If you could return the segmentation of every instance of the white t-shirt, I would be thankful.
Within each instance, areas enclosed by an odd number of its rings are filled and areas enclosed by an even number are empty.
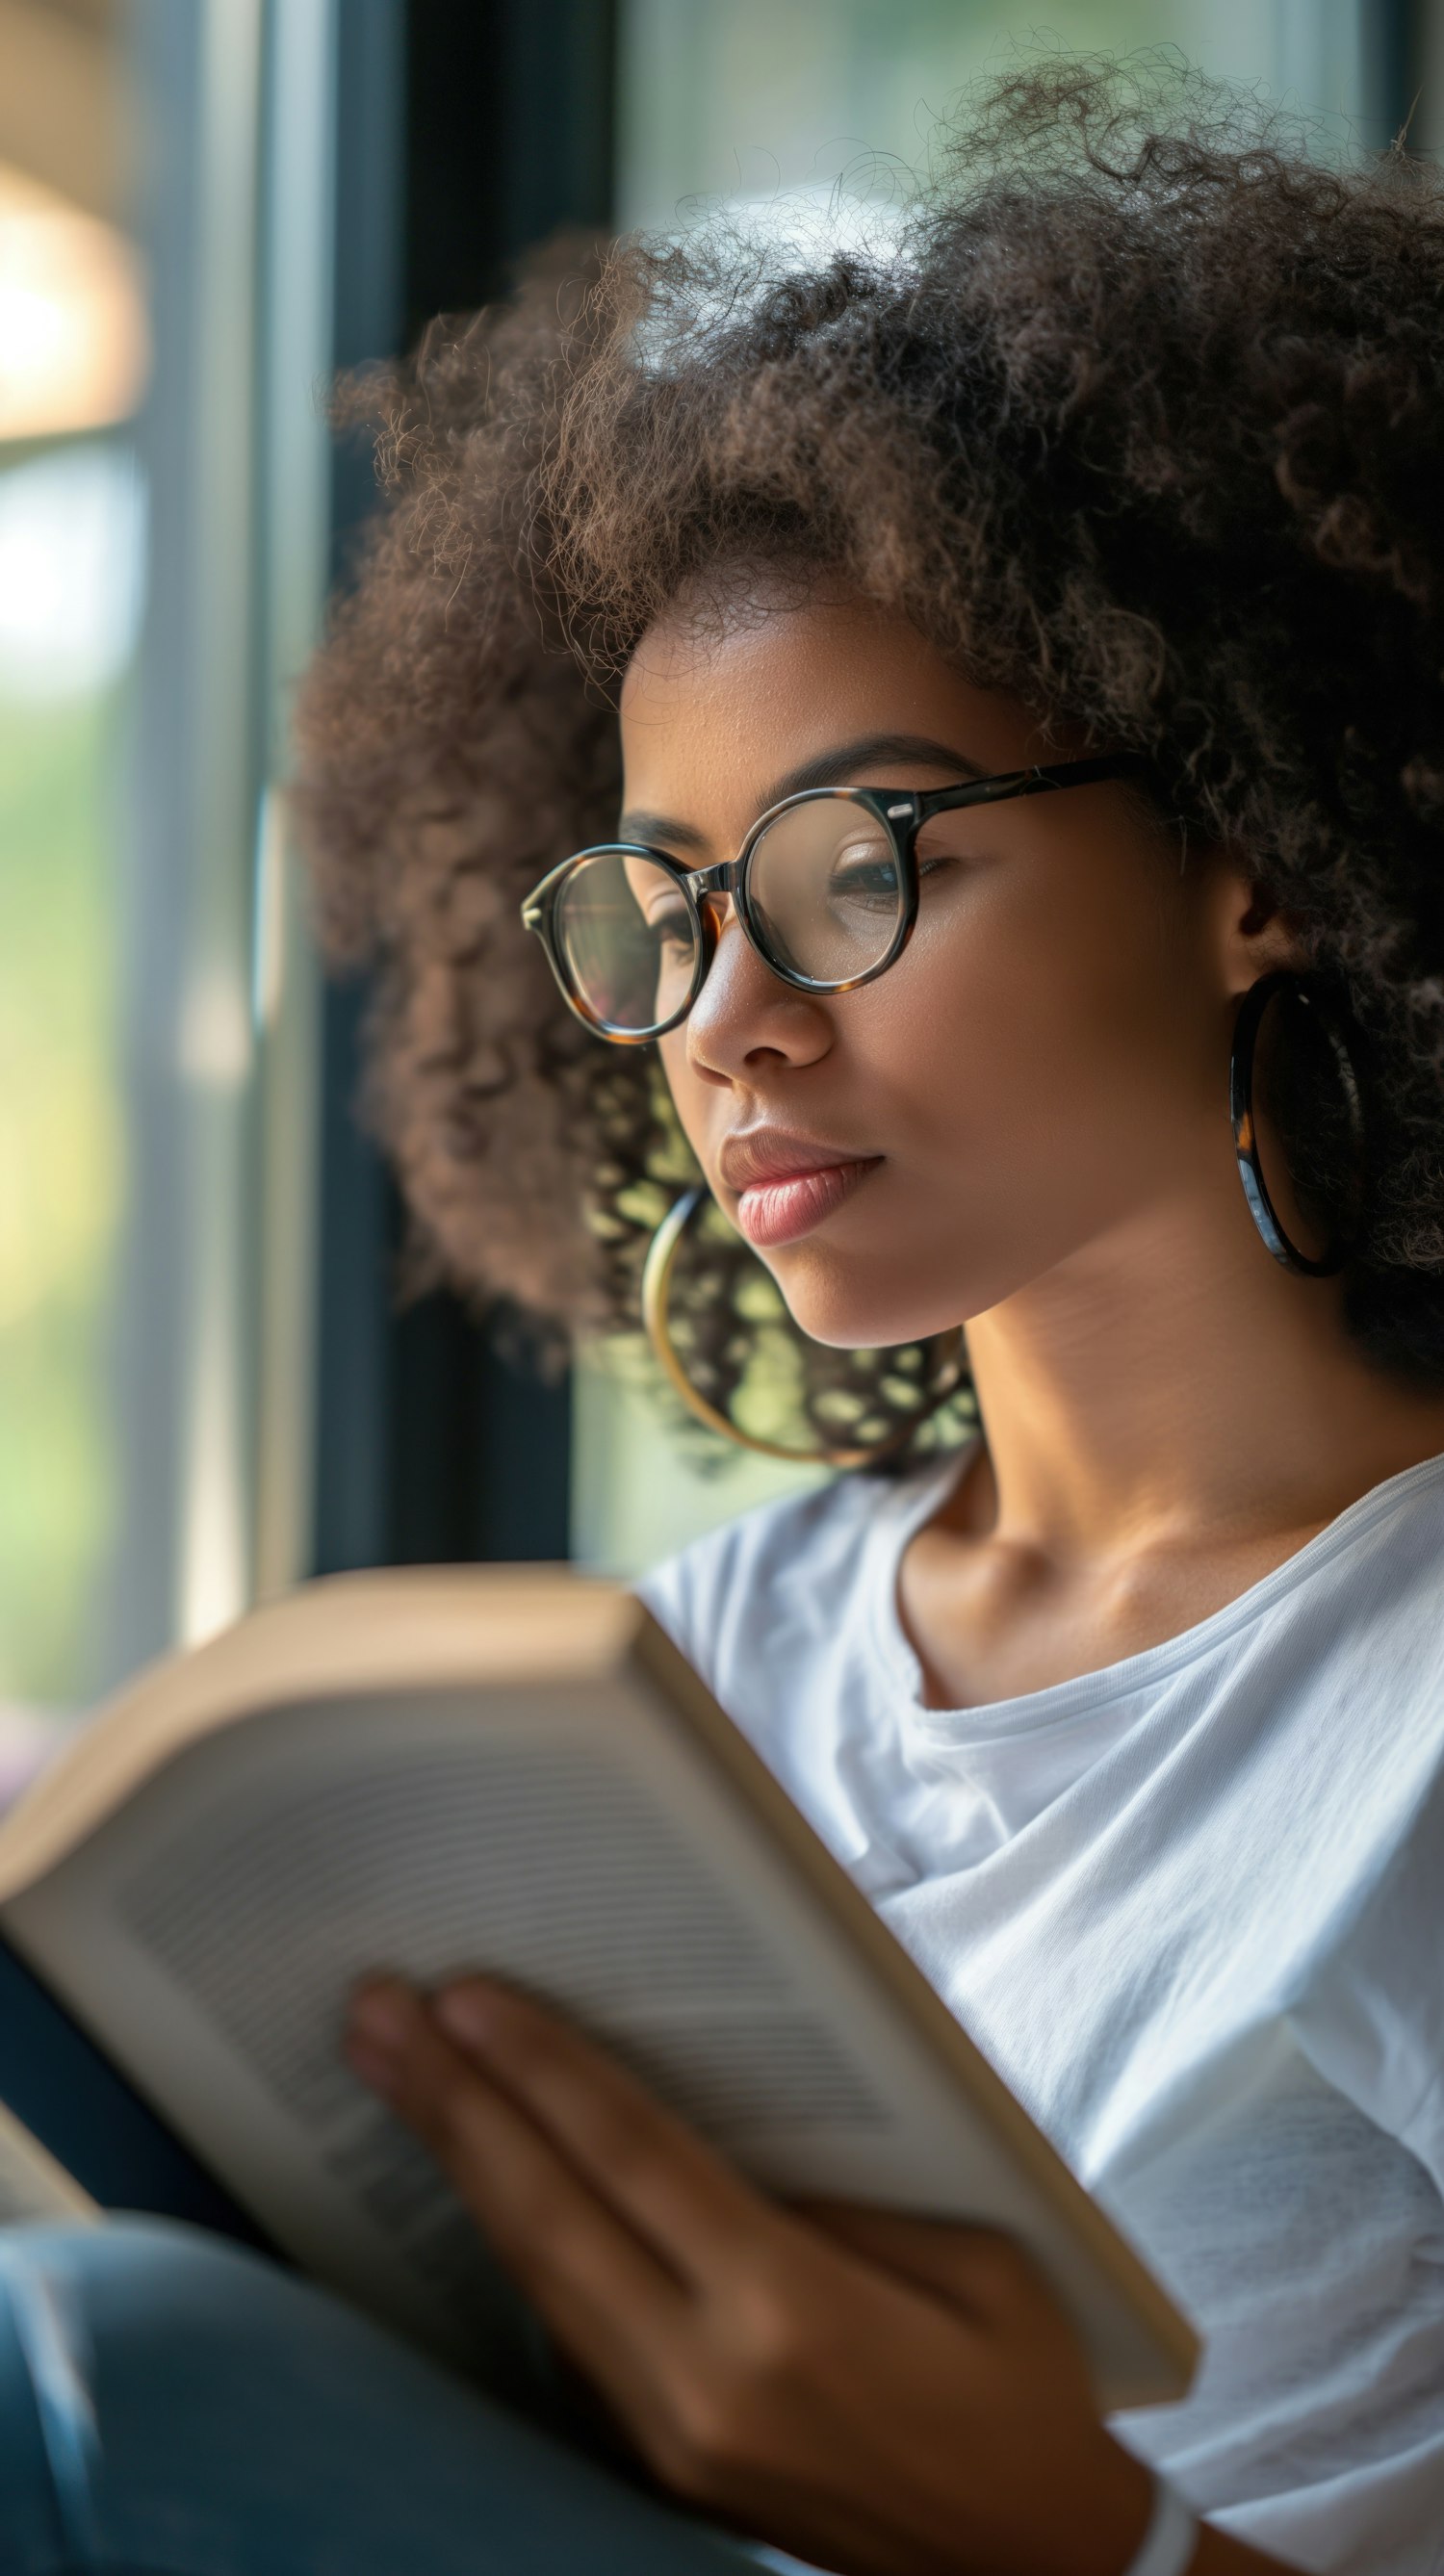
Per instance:
[[[1436,2576],[1444,2555],[1444,1457],[1384,1483],[1240,1599],[1174,1639],[1105,1670],[1002,1702],[954,1711],[929,1709],[896,1606],[899,1554],[959,1473],[955,1459],[893,1484],[860,1476],[746,1516],[672,1559],[638,1589],[1080,2177],[1116,2217],[1207,2336],[1204,2369],[1184,2405],[1120,2417],[1117,2429],[1223,2527],[1303,2568],[1352,2576]]]

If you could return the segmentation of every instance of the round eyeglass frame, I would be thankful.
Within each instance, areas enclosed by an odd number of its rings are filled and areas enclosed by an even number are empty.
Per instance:
[[[755,821],[735,859],[699,871],[649,845],[616,841],[589,846],[559,863],[533,888],[521,907],[521,923],[540,938],[563,999],[582,1024],[611,1044],[649,1045],[681,1024],[695,1003],[711,966],[719,934],[708,898],[730,897],[748,942],[773,975],[796,990],[823,996],[841,995],[871,983],[896,963],[912,936],[918,915],[919,889],[916,843],[919,830],[936,815],[1146,772],[1149,763],[1138,753],[1115,753],[999,774],[932,791],[839,786],[804,789],[772,805]],[[885,954],[857,975],[836,981],[811,978],[773,957],[750,901],[749,884],[752,856],[766,833],[785,814],[804,804],[825,801],[859,804],[884,827],[898,866],[902,901],[897,924]],[[643,1030],[626,1029],[596,1014],[572,980],[555,927],[556,908],[567,883],[586,862],[605,856],[645,859],[672,876],[687,907],[695,939],[695,963],[685,998],[669,1017]]]

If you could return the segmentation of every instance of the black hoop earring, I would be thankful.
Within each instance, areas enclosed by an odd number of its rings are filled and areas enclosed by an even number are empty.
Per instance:
[[[907,1443],[922,1424],[957,1391],[965,1371],[965,1341],[961,1326],[937,1336],[929,1376],[918,1411],[887,1438],[867,1447],[800,1449],[757,1437],[741,1429],[691,1382],[673,1341],[668,1316],[668,1292],[675,1263],[689,1224],[709,1203],[710,1191],[700,1183],[683,1192],[655,1231],[646,1257],[641,1286],[642,1317],[653,1350],[668,1380],[690,1411],[710,1429],[736,1444],[774,1459],[852,1470],[892,1454]]]
[[[1357,1068],[1325,988],[1316,980],[1283,969],[1263,976],[1246,992],[1237,1017],[1230,1060],[1230,1115],[1240,1179],[1249,1210],[1261,1239],[1276,1261],[1295,1274],[1316,1278],[1336,1275],[1358,1251],[1362,1228],[1362,1207],[1355,1225],[1341,1229],[1318,1256],[1307,1255],[1290,1238],[1273,1204],[1261,1163],[1253,1100],[1255,1053],[1261,1022],[1270,1005],[1285,992],[1308,1012],[1333,1061],[1347,1109],[1349,1125],[1361,1172],[1365,1169],[1366,1138],[1363,1096]]]

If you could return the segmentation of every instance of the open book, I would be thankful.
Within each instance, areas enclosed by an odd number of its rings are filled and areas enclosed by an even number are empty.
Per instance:
[[[1177,2399],[1197,2358],[1192,2330],[1028,2118],[650,1615],[632,1596],[559,1570],[390,1572],[322,1581],[144,1676],[62,1755],[0,1827],[0,1935],[162,2122],[281,2252],[460,2369],[487,2364],[509,2306],[477,2232],[420,2146],[349,2072],[338,2051],[347,1994],[368,1970],[393,1968],[426,1985],[474,1967],[501,1974],[561,2006],[761,2183],[781,2193],[821,2193],[1007,2227],[1028,2245],[1078,2322],[1107,2408]]]
[[[92,2223],[101,2215],[94,2200],[28,2129],[0,2101],[0,2226],[31,2222]]]

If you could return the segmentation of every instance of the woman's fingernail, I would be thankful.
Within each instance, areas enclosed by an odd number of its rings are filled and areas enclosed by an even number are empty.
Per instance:
[[[496,2000],[489,1988],[469,1983],[445,1990],[436,1999],[433,2008],[437,2019],[449,2036],[465,2047],[485,2051],[495,2043],[498,2019]]]

